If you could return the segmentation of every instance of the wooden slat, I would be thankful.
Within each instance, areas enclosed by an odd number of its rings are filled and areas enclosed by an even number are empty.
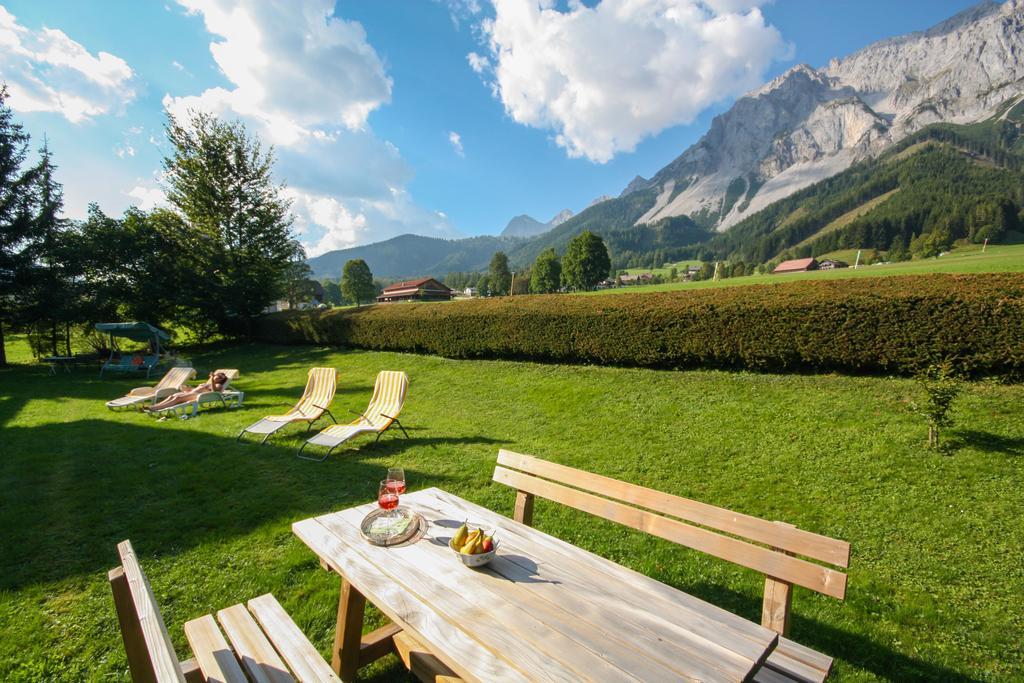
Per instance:
[[[845,568],[849,565],[850,546],[848,542],[824,536],[792,527],[782,528],[770,521],[692,500],[529,456],[500,449],[497,461],[499,465],[546,478],[597,494],[644,507],[662,513],[779,548]]]
[[[126,540],[118,544],[118,550],[142,633],[153,669],[155,680],[159,683],[171,682],[184,683],[184,676],[179,665],[171,640],[163,621],[150,585],[142,570],[130,541]]]
[[[577,600],[578,584],[564,584],[545,570],[541,575],[531,574],[516,565],[507,563],[471,574],[452,570],[455,560],[446,549],[436,544],[418,544],[402,550],[402,557],[393,561],[413,568],[400,578],[408,586],[426,581],[439,584],[436,594],[452,603],[447,594],[461,592],[474,597],[465,613],[451,610],[462,626],[482,638],[487,631],[476,622],[481,618],[475,606],[486,605],[485,619],[498,622],[504,631],[519,640],[519,647],[535,648],[549,657],[548,672],[557,673],[555,666],[561,662],[573,673],[583,672],[597,680],[608,680],[625,676],[646,680],[678,679],[690,676],[704,680],[740,680],[753,669],[755,662],[764,652],[764,646],[752,647],[752,658],[745,658],[712,641],[687,632],[659,629],[635,631],[628,627],[627,613],[659,611],[647,605],[638,610],[636,604],[627,604],[621,615],[614,609],[617,605],[597,589]],[[329,517],[341,517],[350,523],[354,535],[363,514],[362,510],[352,509]],[[415,508],[430,522],[439,521],[438,512],[416,504]],[[491,527],[493,520],[475,515],[472,520]],[[492,572],[503,580],[496,583],[486,576]],[[656,646],[645,651],[637,644],[645,642]],[[574,574],[575,566],[568,562],[567,573]],[[418,591],[428,595],[430,589],[419,587]],[[516,556],[516,548],[510,548],[508,552]],[[484,643],[498,649],[491,640]],[[553,593],[539,589],[556,588]],[[677,642],[689,637],[689,643]]]
[[[690,643],[705,648],[712,657],[716,648],[708,640],[759,663],[776,641],[778,636],[752,622],[613,562],[437,489],[412,493],[420,503],[424,494],[437,498],[444,512],[454,519],[469,518],[496,528],[502,545],[493,570],[503,575],[510,570],[503,565],[507,562],[521,566],[527,577],[508,578],[525,583],[535,592],[548,594],[551,600],[570,603],[578,618],[591,621],[597,631],[611,623],[619,632],[619,637],[655,641],[655,651],[683,659],[685,655],[675,648],[684,648]],[[572,603],[571,596],[579,597],[579,603]],[[412,505],[409,495],[403,500]]]
[[[275,650],[258,625],[243,605],[238,604],[218,611],[217,618],[245,672],[253,683],[291,683],[295,680]]]
[[[520,490],[529,492],[701,551],[780,579],[841,599],[845,596],[846,576],[840,572],[698,527],[526,474],[498,466],[494,472],[494,480]]]
[[[281,656],[299,681],[311,683],[326,681],[341,681],[335,673],[271,594],[265,594],[248,601],[247,606]]]
[[[316,554],[327,561],[333,570],[343,576],[365,595],[372,596],[373,604],[390,619],[406,630],[417,633],[443,661],[463,678],[470,681],[527,681],[531,678],[523,671],[516,668],[498,652],[497,656],[460,629],[458,624],[451,623],[418,596],[407,591],[385,572],[381,571],[354,552],[349,544],[345,543],[315,519],[308,519],[292,524],[292,531]],[[409,499],[415,494],[402,498]]]
[[[394,635],[394,642],[397,655],[414,676],[425,683],[435,683],[438,677],[452,677],[456,680],[459,680],[452,670],[431,653],[427,647],[410,633],[405,630]]]
[[[387,655],[395,652],[394,636],[402,631],[401,627],[394,623],[390,623],[377,629],[361,638],[359,654],[359,668],[365,666]]]
[[[184,623],[184,632],[198,664],[208,683],[248,683],[238,661],[218,628],[212,615],[206,615]]]

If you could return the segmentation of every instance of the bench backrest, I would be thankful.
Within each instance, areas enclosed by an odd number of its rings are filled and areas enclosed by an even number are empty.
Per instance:
[[[789,587],[796,584],[839,599],[845,598],[846,574],[814,561],[844,568],[849,565],[850,545],[846,542],[755,517],[502,449],[499,453],[493,480],[517,489],[515,519],[532,525],[533,496],[539,496],[657,536],[766,574],[765,599],[762,623],[782,633],[788,630],[790,595]]]
[[[185,677],[149,583],[139,564],[130,542],[126,540],[117,545],[122,564],[108,573],[118,618],[133,681],[137,683],[185,683]]]

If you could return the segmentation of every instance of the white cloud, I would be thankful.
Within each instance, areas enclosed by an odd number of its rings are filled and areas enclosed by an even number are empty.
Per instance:
[[[213,59],[230,83],[225,87],[211,88],[191,96],[164,96],[164,107],[180,118],[190,109],[206,111],[226,119],[240,119],[263,140],[276,145],[277,174],[286,181],[296,219],[295,228],[310,255],[389,238],[404,233],[455,236],[448,223],[415,203],[405,190],[413,173],[394,145],[375,136],[369,128],[368,115],[390,101],[392,82],[360,23],[335,16],[333,0],[297,0],[274,2],[259,0],[177,0],[188,11],[201,16],[208,31],[216,37],[210,47]]]
[[[141,185],[137,185],[125,194],[134,199],[132,203],[139,208],[143,210],[148,211],[160,206],[166,206],[166,197],[164,191],[157,187],[149,187]]]
[[[177,0],[191,13],[201,15],[208,31],[220,39],[209,45],[213,59],[234,88],[212,88],[195,97],[165,98],[165,105],[176,115],[191,107],[219,114],[231,113],[260,121],[275,144],[294,145],[326,127],[341,125],[350,130],[362,129],[371,111],[390,101],[392,83],[374,49],[368,44],[362,24],[337,17],[330,0],[306,0],[291,2],[266,2],[262,0]]]
[[[605,0],[592,8],[573,1],[565,12],[555,8],[550,0],[492,0],[496,14],[481,23],[493,66],[493,90],[515,122],[554,131],[556,141],[571,156],[604,163],[620,152],[633,150],[639,141],[672,125],[690,123],[707,105],[744,93],[759,84],[772,60],[784,58],[792,51],[775,28],[767,24],[758,7],[766,0]],[[480,74],[489,66],[475,52],[467,56],[471,67]]]
[[[465,154],[460,134],[454,131],[450,131],[448,135],[448,139],[456,154],[461,157],[465,157]]]
[[[330,251],[382,240],[401,234],[410,232],[410,223],[415,225],[417,234],[450,238],[456,236],[450,228],[445,215],[440,212],[429,212],[415,205],[403,190],[394,187],[389,200],[370,200],[358,198],[343,201],[328,195],[304,192],[288,188],[285,195],[292,200],[292,212],[295,217],[295,228],[305,246],[307,254],[312,257]]]
[[[136,97],[132,83],[133,71],[123,59],[103,51],[94,54],[59,30],[45,27],[36,32],[19,24],[16,17],[0,5],[0,73],[9,87],[11,108],[24,112],[57,112],[74,124],[121,108]]]
[[[125,145],[117,147],[115,151],[118,157],[123,159],[127,157],[134,157],[136,152],[135,148],[130,144],[125,144]]]
[[[491,66],[490,60],[486,57],[475,52],[471,52],[467,54],[467,60],[472,70],[478,74],[482,74],[486,71],[490,70]]]
[[[176,69],[183,72],[187,70],[185,68],[182,64],[175,60],[172,60],[171,65]]]

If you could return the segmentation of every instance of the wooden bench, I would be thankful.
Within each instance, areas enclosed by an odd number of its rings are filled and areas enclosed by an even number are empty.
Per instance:
[[[339,681],[338,677],[271,594],[267,594],[219,611],[216,616],[208,615],[186,622],[184,631],[193,653],[192,659],[179,663],[149,583],[140,566],[130,542],[126,540],[117,545],[122,564],[108,573],[132,679],[136,683],[214,683],[245,683],[249,682],[284,683],[288,681]]]
[[[515,520],[531,526],[536,495],[651,534],[758,571],[766,576],[761,624],[781,634],[777,646],[753,678],[761,683],[780,683],[784,681],[824,682],[831,669],[832,658],[788,640],[793,587],[798,585],[843,600],[846,594],[846,574],[810,560],[845,568],[849,565],[850,543],[808,532],[780,522],[773,522],[513,452],[500,449],[493,479],[517,490],[514,512]]]

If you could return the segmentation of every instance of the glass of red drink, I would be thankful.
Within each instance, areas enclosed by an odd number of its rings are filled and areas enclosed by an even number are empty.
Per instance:
[[[378,503],[380,508],[387,511],[391,511],[397,508],[399,503],[399,492],[390,480],[385,480],[380,482],[378,497]]]
[[[399,494],[404,494],[406,490],[405,476],[403,468],[399,467],[393,467],[388,470],[387,481],[390,482],[392,489]]]

